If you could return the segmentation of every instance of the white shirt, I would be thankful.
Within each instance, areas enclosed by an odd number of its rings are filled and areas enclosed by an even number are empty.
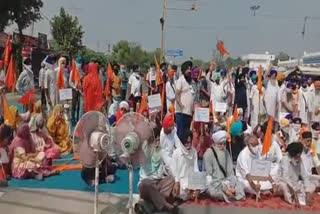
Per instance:
[[[188,188],[188,177],[190,173],[195,172],[199,172],[197,161],[197,153],[195,149],[193,148],[189,151],[187,156],[184,151],[183,152],[184,146],[183,148],[179,146],[173,153],[172,159],[173,169],[173,175],[175,179],[175,182],[179,182],[180,184],[180,198],[185,199],[188,197],[184,194],[185,192],[184,190]]]
[[[137,72],[136,74],[135,72],[130,75],[128,83],[131,85],[131,90],[130,94],[133,94],[135,97],[140,96],[141,96],[141,77]]]
[[[39,86],[40,88],[44,88],[44,84],[45,76],[46,68],[41,68],[39,72]]]
[[[317,167],[319,167],[320,165],[319,159],[318,159],[317,155],[313,157],[310,150],[306,153],[307,152],[303,151],[301,156],[303,164],[308,175],[312,175],[312,168]]]
[[[172,156],[174,151],[178,146],[181,143],[180,140],[177,135],[177,131],[175,127],[171,132],[171,133],[167,135],[165,134],[163,129],[161,130],[160,137],[160,144],[162,157],[166,167],[168,169],[172,172]]]
[[[181,109],[180,105],[178,105],[177,101],[175,105],[176,113],[181,113],[186,114],[192,116],[193,112],[194,102],[194,95],[195,93],[191,84],[190,82],[190,84],[186,81],[184,76],[181,76],[176,83],[176,89],[177,93],[181,92],[180,96],[180,100],[184,107],[185,108]]]
[[[168,82],[167,80],[166,87],[166,93],[167,103],[167,107],[168,109],[171,105],[173,103],[169,100],[171,100],[175,99],[175,86],[174,82],[172,85],[169,80]]]

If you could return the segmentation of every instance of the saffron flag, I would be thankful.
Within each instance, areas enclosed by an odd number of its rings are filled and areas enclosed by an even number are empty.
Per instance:
[[[230,144],[232,141],[230,133],[231,123],[231,119],[229,116],[226,121],[227,135],[227,140]]]
[[[215,62],[213,58],[211,61],[210,70],[212,71],[215,67]]]
[[[264,136],[264,138],[262,150],[261,154],[262,156],[266,155],[269,151],[272,143],[272,136],[273,122],[273,118],[269,116],[268,124],[267,127],[266,132]]]
[[[80,84],[80,75],[76,66],[75,60],[73,58],[72,65],[72,72],[71,81],[77,85]]]
[[[65,85],[62,66],[61,64],[59,70],[58,74],[57,85],[59,89],[61,89],[65,88]]]
[[[31,89],[26,93],[24,95],[21,99],[18,100],[18,103],[25,106],[32,104],[34,104],[36,102],[35,95],[35,89],[33,88]]]
[[[316,147],[314,142],[312,142],[311,147],[311,153],[312,157],[316,157],[317,156]]]
[[[229,54],[225,48],[223,43],[220,39],[218,42],[218,47],[219,51],[222,56],[229,55]]]
[[[5,79],[5,86],[13,92],[15,88],[16,80],[16,74],[14,62],[13,57],[11,54],[9,66]]]
[[[229,125],[232,126],[232,124],[238,120],[238,110],[237,105],[236,103],[233,114],[232,123]]]
[[[5,96],[2,97],[3,101],[3,105],[4,117],[6,124],[11,125],[11,127],[14,123],[14,119],[13,115],[12,115],[10,110],[8,104],[7,100]]]
[[[12,51],[12,47],[11,43],[10,39],[11,41],[11,36],[9,36],[7,40],[6,45],[4,52],[4,65],[7,66],[8,66],[10,59],[10,55]]]
[[[162,78],[162,77],[159,64],[155,55],[154,56],[154,60],[156,68],[156,85],[158,86],[162,84],[163,83]]]
[[[147,97],[145,93],[143,93],[140,106],[139,113],[141,114],[145,111],[147,110],[148,106],[147,101]]]
[[[262,93],[262,79],[263,71],[261,65],[258,70],[258,74],[257,87],[261,96]]]
[[[105,89],[105,93],[106,99],[109,99],[111,94],[110,87],[111,87],[111,83],[113,78],[113,71],[111,65],[112,64],[108,64],[107,73],[107,77]]]

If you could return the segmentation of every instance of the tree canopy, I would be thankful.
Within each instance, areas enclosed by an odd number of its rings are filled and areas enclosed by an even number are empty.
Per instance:
[[[74,57],[78,54],[80,53],[80,52],[83,48],[82,40],[84,32],[82,30],[82,26],[80,25],[77,17],[73,17],[67,13],[66,12],[63,7],[61,7],[59,15],[52,18],[51,27],[51,32],[56,45],[55,46],[56,49],[61,50],[67,53],[69,56]]]

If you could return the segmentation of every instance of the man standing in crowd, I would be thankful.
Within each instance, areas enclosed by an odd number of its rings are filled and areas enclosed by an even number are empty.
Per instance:
[[[192,79],[191,75],[192,63],[191,61],[185,61],[181,66],[182,75],[178,80],[176,83],[176,103],[175,107],[176,117],[177,129],[177,133],[180,139],[182,139],[183,134],[185,131],[190,129],[190,124],[191,126],[194,104],[194,93],[195,93],[192,86]]]
[[[44,88],[45,88],[48,111],[51,111],[56,104],[58,104],[59,97],[59,93],[57,85],[57,72],[54,68],[54,66],[56,62],[56,57],[54,56],[49,56],[46,61],[46,65],[47,69],[45,73],[44,82]]]
[[[128,97],[133,100],[133,105],[134,110],[136,108],[136,104],[140,102],[141,101],[142,91],[142,78],[139,72],[140,72],[140,68],[139,65],[133,65],[133,73],[130,75],[128,85],[128,91],[129,95]]]
[[[126,100],[127,90],[128,79],[129,77],[127,72],[126,69],[125,65],[120,65],[120,69],[119,74],[121,78],[121,100]]]

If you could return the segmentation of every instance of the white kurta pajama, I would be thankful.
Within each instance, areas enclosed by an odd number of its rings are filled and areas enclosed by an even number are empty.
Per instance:
[[[173,107],[175,104],[176,103],[170,101],[175,99],[175,83],[172,83],[171,85],[170,81],[167,81],[166,86],[166,100],[167,108],[168,110],[173,103]]]
[[[52,108],[59,103],[59,93],[57,85],[57,74],[56,70],[52,68],[54,66],[50,65],[47,65],[47,69],[45,73],[44,82],[44,88],[48,90],[50,100],[52,103]],[[50,105],[48,104],[49,111],[53,109],[50,109]]]
[[[171,133],[167,135],[165,134],[163,129],[161,130],[160,137],[160,143],[162,159],[163,159],[166,169],[170,171],[169,172],[172,176],[172,166],[173,168],[172,161],[172,156],[174,151],[180,144],[181,143],[179,137],[178,139],[176,128],[174,128],[171,132]]]
[[[278,121],[278,105],[277,107],[279,100],[278,96],[279,94],[279,87],[276,81],[275,85],[274,83],[273,85],[269,79],[265,93],[264,99],[266,107],[267,114],[272,117],[273,117],[275,121]]]
[[[252,105],[250,110],[251,112],[251,116],[250,123],[251,127],[255,128],[258,124],[259,114],[260,112],[260,115],[264,115],[266,112],[265,108],[263,104],[264,97],[264,93],[265,91],[263,87],[262,92],[262,93],[263,94],[259,95],[259,91],[256,84],[251,89],[250,97]],[[259,106],[260,104],[260,108]]]
[[[23,64],[23,70],[21,74],[20,74],[16,84],[16,88],[18,92],[20,95],[24,95],[26,93],[31,89],[34,88],[34,76],[33,72],[31,68],[31,65],[27,65]]]
[[[313,193],[315,189],[315,186],[310,183],[309,176],[308,176],[303,163],[302,161],[296,164],[294,160],[287,156],[284,156],[280,164],[279,171],[280,181],[279,183],[281,191],[283,192],[285,201],[292,204],[294,203],[293,198],[293,196],[290,191],[288,185],[296,192],[299,200],[300,205],[306,205],[306,192]]]
[[[303,123],[308,124],[309,122],[309,115],[310,115],[312,111],[311,100],[312,98],[310,93],[308,89],[309,88],[305,88],[305,89],[301,87],[299,90],[300,94],[299,99],[299,117],[301,118],[302,122]]]
[[[315,90],[314,94],[312,94],[312,102],[311,104],[312,110],[311,110],[313,114],[313,121],[315,122],[319,122],[320,120],[320,113],[316,114],[316,113],[320,108],[320,90]]]
[[[188,184],[189,174],[193,172],[199,172],[198,164],[197,159],[197,153],[195,149],[191,148],[190,150],[186,150],[184,146],[180,145],[173,153],[172,160],[173,168],[172,166],[173,173],[174,179],[175,177],[175,182],[179,182],[180,184],[180,199],[185,200],[189,200],[189,195],[185,192],[188,188]]]
[[[236,175],[244,187],[245,191],[246,192],[252,194],[257,194],[255,190],[251,187],[247,179],[246,178],[247,175],[250,174],[252,160],[257,158],[261,159],[260,155],[254,156],[250,151],[248,147],[245,147],[240,153],[237,160],[236,171]],[[261,188],[259,189],[262,191],[271,190],[272,188],[272,184],[268,181],[260,181]]]
[[[306,172],[309,177],[310,183],[311,183],[316,187],[320,187],[320,175],[318,175],[312,174],[312,168],[319,167],[320,167],[320,162],[317,155],[313,156],[312,155],[310,150],[306,151],[308,152],[303,151],[301,157],[303,164],[305,168]]]
[[[271,168],[270,175],[274,181],[278,179],[278,175],[279,165],[282,158],[282,153],[281,149],[279,145],[276,141],[273,140],[270,148],[267,154],[261,157],[261,159],[266,160],[272,161],[271,162]],[[262,145],[261,148],[260,153],[261,155],[262,149]]]

